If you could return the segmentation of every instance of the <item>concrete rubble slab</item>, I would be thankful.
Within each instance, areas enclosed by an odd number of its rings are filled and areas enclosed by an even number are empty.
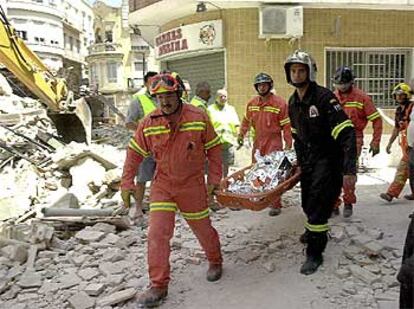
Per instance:
[[[38,291],[40,294],[46,294],[53,293],[59,290],[60,286],[60,284],[55,282],[45,281],[44,281],[42,286],[41,287]]]
[[[77,309],[85,309],[92,308],[95,304],[95,300],[86,293],[82,291],[80,292],[75,294],[68,299],[68,301],[72,308]]]
[[[36,272],[32,271],[26,271],[21,277],[17,284],[21,287],[23,288],[27,288],[40,287],[42,284],[42,279],[41,275]]]
[[[64,275],[63,275],[58,278],[58,279],[60,283],[60,288],[63,289],[67,289],[77,285],[82,281],[76,274],[72,273]]]
[[[385,248],[383,245],[376,241],[371,241],[363,245],[364,248],[369,256],[379,256]]]
[[[100,306],[107,306],[111,305],[111,306],[116,304],[127,300],[130,299],[135,296],[136,292],[137,291],[133,288],[128,288],[130,289],[123,290],[104,297],[98,300],[97,304]]]
[[[98,296],[104,291],[105,287],[105,285],[101,283],[90,283],[84,290],[84,292],[91,296]]]
[[[1,254],[5,256],[7,258],[13,261],[19,262],[21,264],[25,263],[28,257],[28,253],[27,248],[21,245],[7,245],[0,250]]]
[[[83,279],[88,281],[98,276],[101,273],[95,268],[84,268],[86,269],[81,269],[78,273],[79,276]]]
[[[376,282],[380,281],[380,277],[375,275],[361,267],[356,265],[350,265],[349,268],[353,276],[370,285]]]
[[[115,169],[117,166],[109,161],[98,154],[91,151],[85,144],[81,144],[72,142],[63,149],[55,154],[52,158],[53,161],[60,169],[67,170],[73,166],[79,165],[79,162],[86,158],[90,158],[99,163],[107,170]]]
[[[65,192],[51,205],[48,207],[55,208],[74,208],[76,209],[80,207],[78,198],[73,193]]]
[[[103,232],[93,230],[85,228],[77,233],[75,236],[75,237],[81,241],[88,243],[91,242],[96,242],[101,240],[105,235],[105,233]]]

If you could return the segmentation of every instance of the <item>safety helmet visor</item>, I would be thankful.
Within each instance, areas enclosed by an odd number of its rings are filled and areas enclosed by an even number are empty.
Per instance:
[[[178,86],[179,86],[176,79],[169,74],[159,74],[161,75],[157,75],[151,79],[150,93],[154,95],[162,93],[171,92],[175,92],[178,90]]]

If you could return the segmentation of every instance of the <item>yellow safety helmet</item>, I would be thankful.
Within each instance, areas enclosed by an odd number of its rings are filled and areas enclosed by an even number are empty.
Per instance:
[[[394,98],[398,94],[405,94],[409,100],[412,94],[412,90],[410,86],[406,83],[400,83],[394,87],[392,94]]]

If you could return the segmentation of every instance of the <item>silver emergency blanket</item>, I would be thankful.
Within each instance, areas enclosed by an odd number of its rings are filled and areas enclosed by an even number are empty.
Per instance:
[[[244,180],[235,180],[230,177],[230,183],[227,189],[229,192],[242,194],[261,193],[272,190],[280,183],[286,180],[291,174],[293,165],[296,165],[296,153],[293,151],[276,151],[262,157],[257,149],[255,155],[256,162],[250,170],[245,171],[245,175]]]

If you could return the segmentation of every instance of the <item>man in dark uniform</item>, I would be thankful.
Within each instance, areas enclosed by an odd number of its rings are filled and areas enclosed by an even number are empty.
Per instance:
[[[316,65],[312,58],[306,52],[296,51],[285,62],[286,80],[296,88],[289,100],[289,112],[295,149],[301,171],[301,185],[302,207],[307,217],[305,225],[305,233],[307,245],[306,251],[307,259],[299,271],[303,274],[308,275],[314,273],[323,262],[322,254],[327,244],[328,220],[331,215],[335,202],[341,191],[342,183],[354,184],[356,180],[356,144],[354,126],[342,109],[334,93],[316,84]]]
[[[401,285],[400,290],[400,308],[414,308],[414,213],[410,215],[411,221],[407,233],[402,260],[402,265],[397,277],[397,278]]]

